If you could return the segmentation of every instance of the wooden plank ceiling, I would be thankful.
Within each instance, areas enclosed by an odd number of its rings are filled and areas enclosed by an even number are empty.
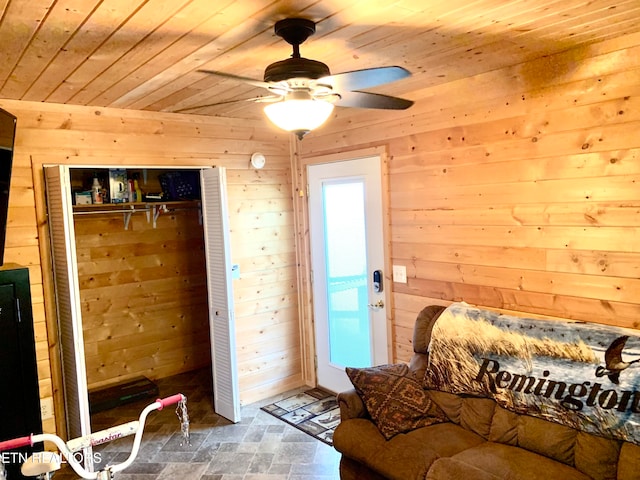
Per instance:
[[[273,33],[274,22],[285,17],[303,17],[317,21],[317,33],[301,46],[302,55],[328,64],[332,73],[397,64],[410,70],[414,76],[370,91],[416,99],[418,90],[597,41],[640,31],[640,2],[636,0],[364,0],[301,0],[297,1],[243,0],[0,0],[0,98],[163,111],[170,111],[192,106],[264,95],[267,91],[236,81],[200,73],[197,69],[212,69],[261,80],[266,65],[290,57],[291,47]],[[238,102],[212,107],[197,113],[255,119],[262,115],[259,103]]]

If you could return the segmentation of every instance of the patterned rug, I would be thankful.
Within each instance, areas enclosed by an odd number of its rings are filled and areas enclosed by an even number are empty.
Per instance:
[[[295,427],[328,445],[332,445],[333,431],[340,421],[340,414],[335,394],[320,389],[314,388],[262,407],[262,410]]]

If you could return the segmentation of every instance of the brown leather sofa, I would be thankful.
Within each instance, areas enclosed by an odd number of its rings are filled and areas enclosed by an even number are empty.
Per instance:
[[[362,400],[355,390],[339,393],[338,398],[341,414],[341,422],[334,434],[334,447],[341,453],[340,476],[342,480],[410,480],[414,479],[449,480],[640,480],[640,446],[627,442],[603,438],[541,419],[515,413],[501,407],[491,399],[465,396],[435,391],[428,392],[432,399],[445,413],[448,421],[423,427],[386,439],[372,421]],[[428,359],[427,350],[433,324],[444,308],[437,306],[427,306],[417,317],[414,332],[414,354],[409,366],[416,378],[423,378]]]

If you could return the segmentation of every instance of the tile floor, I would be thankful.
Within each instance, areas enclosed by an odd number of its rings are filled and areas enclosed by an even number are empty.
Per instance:
[[[260,406],[276,401],[296,392],[288,392],[279,397],[242,407],[242,421],[236,425],[213,413],[210,374],[207,369],[156,381],[162,397],[180,392],[186,394],[190,423],[190,446],[183,445],[179,421],[172,407],[149,414],[140,452],[136,460],[129,468],[114,477],[118,480],[162,480],[166,479],[193,480],[338,480],[339,455],[333,448],[290,426],[260,410]],[[92,418],[92,429],[95,431],[136,419],[142,408],[150,401],[142,401],[95,414]],[[133,437],[114,441],[94,449],[94,457],[101,459],[103,463],[119,463],[128,457]],[[66,466],[54,475],[55,480],[69,480],[78,476]]]

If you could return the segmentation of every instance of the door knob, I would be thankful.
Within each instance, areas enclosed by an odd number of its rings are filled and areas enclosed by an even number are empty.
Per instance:
[[[376,304],[369,304],[368,307],[371,308],[383,308],[384,306],[384,304],[382,300],[380,300],[375,303]]]

